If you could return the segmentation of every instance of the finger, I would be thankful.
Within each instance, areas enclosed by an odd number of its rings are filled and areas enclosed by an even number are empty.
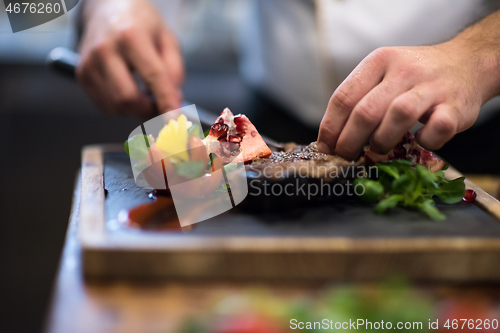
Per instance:
[[[185,76],[184,67],[181,50],[178,42],[171,32],[164,28],[161,35],[161,53],[165,63],[166,63],[173,82],[176,87],[181,88],[183,84]]]
[[[381,122],[391,102],[399,95],[408,89],[404,82],[396,84],[392,81],[388,79],[384,79],[381,83],[374,88],[356,105],[348,119],[340,135],[336,146],[335,153],[349,160],[357,159],[362,149],[377,128]]]
[[[458,123],[452,107],[445,104],[440,104],[435,107],[426,124],[423,128],[416,132],[416,141],[426,149],[434,150],[439,149],[457,133]]]
[[[123,53],[131,66],[137,70],[147,87],[155,97],[158,109],[162,113],[179,108],[180,107],[178,90],[173,83],[166,64],[163,60],[151,37],[132,30],[126,32],[122,40],[121,45],[123,49]]]
[[[377,154],[386,154],[400,142],[402,137],[406,134],[417,121],[425,115],[427,111],[431,109],[436,102],[436,91],[421,87],[416,87],[395,98],[390,105],[387,112],[380,125],[375,132],[370,142],[370,146]]]
[[[332,154],[336,149],[337,141],[353,109],[366,94],[382,81],[388,61],[387,56],[382,52],[376,52],[363,60],[336,90],[329,101],[325,114],[321,122],[318,137],[318,148],[320,152]]]
[[[140,91],[132,76],[130,69],[118,54],[113,54],[103,60],[104,64],[104,70],[103,77],[105,85],[105,89],[102,93],[107,95],[114,113],[125,115],[126,114],[134,115],[146,118],[152,117],[155,113],[153,105],[149,99],[144,93]]]
[[[102,77],[101,73],[97,65],[94,60],[88,57],[82,59],[76,70],[76,76],[81,85],[94,104],[100,109],[107,112],[112,113],[112,111],[108,100],[104,97],[102,93],[105,89],[104,81]]]

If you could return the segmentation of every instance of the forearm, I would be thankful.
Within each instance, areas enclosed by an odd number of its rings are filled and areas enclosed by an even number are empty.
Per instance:
[[[463,56],[463,66],[471,66],[477,78],[478,86],[478,91],[481,95],[482,103],[483,104],[493,97],[500,95],[500,11],[497,11],[471,26],[466,29],[454,38],[448,42],[443,44],[450,47],[459,55]]]

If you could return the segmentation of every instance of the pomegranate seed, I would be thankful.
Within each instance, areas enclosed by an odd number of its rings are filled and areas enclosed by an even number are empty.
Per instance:
[[[239,149],[240,145],[239,143],[230,143],[229,145],[229,149],[232,151]]]
[[[224,122],[223,118],[221,117],[219,117],[216,122],[216,123],[221,124],[225,123]]]
[[[227,142],[227,139],[223,136],[222,136],[218,138],[218,141],[221,142]]]
[[[244,137],[246,133],[244,132],[240,133],[237,133],[237,134],[240,138],[244,138]]]
[[[398,143],[394,149],[393,148],[394,157],[399,159],[403,159],[406,158],[406,150],[402,143]]]
[[[404,144],[406,143],[410,143],[414,140],[414,136],[409,132],[406,132],[408,133],[403,137],[401,142]]]
[[[231,150],[230,152],[229,145],[224,143],[222,145],[221,143],[221,147],[222,153],[226,156],[230,156],[231,154]]]
[[[429,160],[433,158],[433,156],[432,152],[428,151],[429,150],[422,149],[421,154],[423,160]]]
[[[236,126],[236,130],[238,133],[242,133],[246,131],[248,127],[247,126],[246,124],[241,124]]]
[[[254,130],[251,131],[251,136],[254,137],[257,135],[257,132]]]
[[[229,142],[233,143],[237,143],[241,142],[241,138],[239,136],[235,135],[230,135],[229,138]]]
[[[463,198],[463,200],[467,202],[474,203],[476,199],[477,195],[476,192],[470,189],[467,189]]]
[[[211,127],[210,135],[217,137],[226,136],[227,134],[228,127],[226,124],[222,124],[216,123],[217,124],[213,124]]]
[[[243,118],[243,116],[242,118],[239,114],[238,116],[235,116],[234,119],[234,123],[237,125],[241,125],[245,122]]]

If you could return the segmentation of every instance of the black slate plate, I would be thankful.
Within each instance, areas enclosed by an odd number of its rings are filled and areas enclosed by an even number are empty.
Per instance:
[[[194,235],[221,236],[227,235],[236,236],[330,236],[360,238],[371,238],[375,237],[392,238],[419,237],[483,237],[492,238],[500,236],[500,222],[473,204],[463,202],[452,205],[437,203],[438,208],[448,217],[446,221],[434,222],[419,212],[398,208],[385,215],[377,215],[372,212],[372,207],[355,201],[339,201],[316,207],[291,207],[286,213],[258,213],[252,214],[236,209],[197,224],[188,234]],[[152,200],[147,197],[150,191],[136,186],[133,178],[128,156],[124,153],[104,153],[104,182],[107,193],[106,204],[106,216],[108,221],[114,220],[120,211]],[[260,207],[255,207],[257,213]]]

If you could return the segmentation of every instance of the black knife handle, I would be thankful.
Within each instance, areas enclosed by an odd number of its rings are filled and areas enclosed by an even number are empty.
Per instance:
[[[74,79],[75,78],[76,68],[80,60],[80,56],[76,53],[66,48],[62,47],[59,47],[52,50],[49,54],[47,59],[47,63],[50,67],[54,69],[60,73]]]

